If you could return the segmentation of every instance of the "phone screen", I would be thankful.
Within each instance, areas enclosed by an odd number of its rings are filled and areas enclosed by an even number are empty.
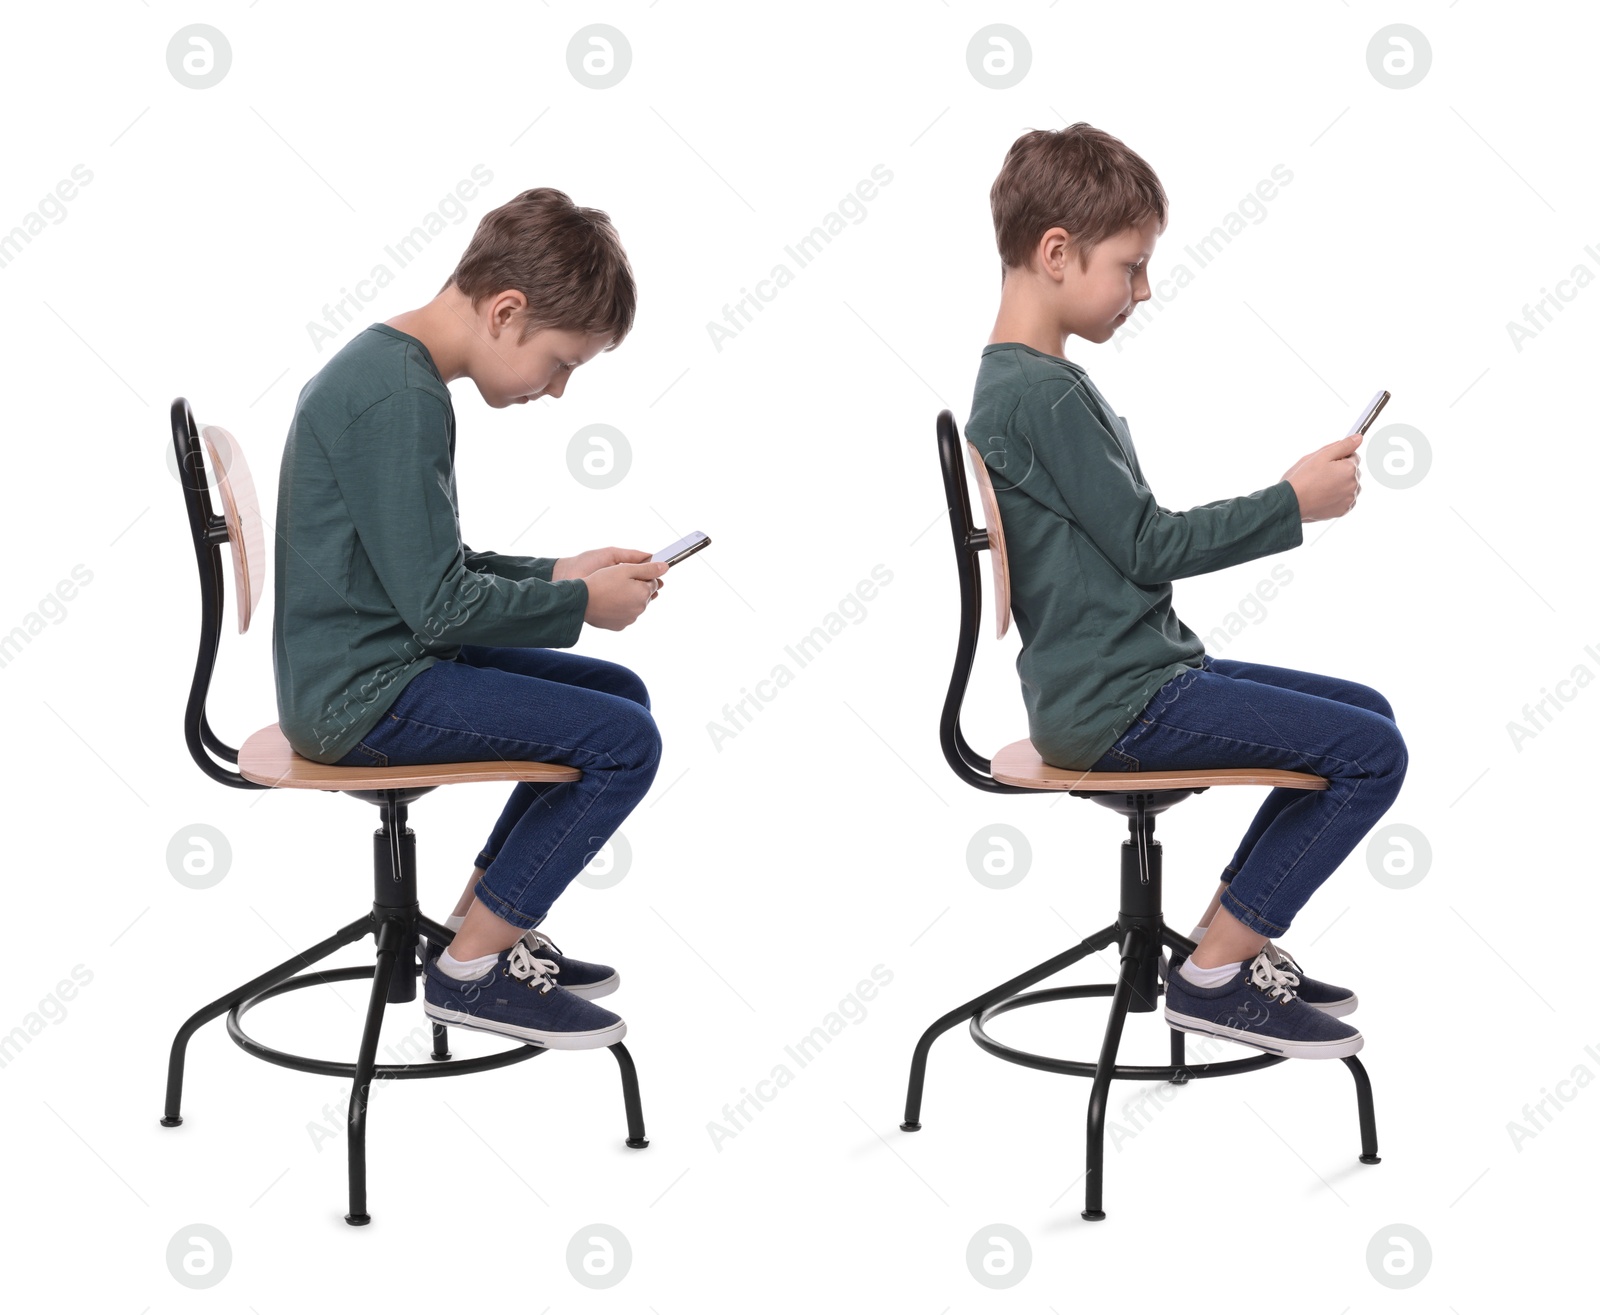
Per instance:
[[[1379,390],[1363,410],[1347,434],[1365,434],[1377,415],[1389,399],[1390,395],[1387,390]]]
[[[652,555],[651,561],[675,563],[710,544],[710,538],[700,531],[694,531]]]

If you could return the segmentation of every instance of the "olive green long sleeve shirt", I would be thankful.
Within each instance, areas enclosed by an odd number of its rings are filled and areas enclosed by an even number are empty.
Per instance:
[[[341,760],[378,721],[409,682],[437,661],[454,659],[464,644],[562,648],[577,642],[589,600],[583,579],[551,581],[555,559],[472,551],[461,540],[454,467],[455,419],[449,391],[422,341],[382,324],[374,324],[347,343],[300,392],[282,458],[276,516],[274,630],[274,670],[281,730],[297,753],[327,764]]]
[[[990,470],[1007,547],[1012,608],[1023,645],[1017,661],[1032,742],[1046,763],[1079,771],[1093,766],[1133,722],[1163,684],[1186,668],[1200,667],[1205,645],[1173,612],[1171,580],[1204,574],[1302,544],[1299,502],[1287,479],[1256,492],[1176,512],[1160,507],[1145,480],[1124,418],[1115,414],[1080,366],[1019,343],[991,343],[982,352],[966,434]]]

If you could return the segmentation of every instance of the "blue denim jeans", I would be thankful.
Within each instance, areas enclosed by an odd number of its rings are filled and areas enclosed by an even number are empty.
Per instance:
[[[584,773],[578,782],[517,783],[475,865],[486,870],[473,892],[497,916],[523,929],[538,925],[556,899],[645,795],[659,766],[661,743],[644,683],[627,667],[561,649],[466,646],[454,660],[438,661],[410,681],[372,731],[339,762],[339,766],[385,766],[503,759],[564,763]]]
[[[1191,668],[1164,684],[1132,725],[1090,770],[1123,771],[1252,767],[1286,769],[1324,776],[1330,784],[1324,792],[1276,788],[1269,792],[1225,871],[1222,906],[1247,927],[1271,938],[1282,934],[1302,907],[1394,802],[1406,773],[1408,754],[1387,699],[1366,685],[1306,672],[1204,655],[1201,668]]]

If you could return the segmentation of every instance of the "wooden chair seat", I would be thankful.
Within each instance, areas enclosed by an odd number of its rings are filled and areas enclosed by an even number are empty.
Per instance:
[[[504,760],[461,762],[379,768],[351,767],[323,764],[295,753],[276,723],[253,733],[239,749],[238,766],[241,777],[268,787],[346,791],[428,787],[460,783],[504,781],[572,782],[581,778],[581,770],[565,764]]]
[[[999,782],[1032,789],[1118,792],[1200,788],[1231,785],[1260,785],[1310,790],[1326,790],[1329,781],[1317,775],[1281,769],[1227,768],[1192,770],[1124,772],[1082,772],[1046,765],[1029,739],[1021,739],[1002,748],[991,761],[991,775]]]

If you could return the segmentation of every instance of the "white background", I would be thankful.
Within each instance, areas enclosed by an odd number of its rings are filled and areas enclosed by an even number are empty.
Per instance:
[[[1590,526],[1596,290],[1584,289],[1520,352],[1505,327],[1600,244],[1593,152],[1595,19],[1580,7],[1476,4],[1156,5],[356,5],[151,2],[7,8],[0,54],[7,131],[0,232],[83,164],[93,180],[0,271],[11,479],[0,631],[22,624],[76,564],[93,577],[0,671],[9,749],[11,910],[0,1031],[26,1025],[76,965],[93,978],[5,1063],[7,1291],[70,1309],[292,1311],[379,1300],[564,1310],[1073,1310],[1142,1292],[1196,1310],[1499,1311],[1574,1275],[1594,1217],[1571,1180],[1593,1160],[1600,1091],[1555,1084],[1600,1062],[1585,925],[1594,914],[1593,857],[1578,845],[1599,695],[1588,682],[1519,750],[1507,727],[1575,668],[1600,671]],[[170,1036],[193,1009],[357,917],[370,901],[371,810],[340,794],[228,791],[195,769],[180,735],[200,616],[182,495],[166,464],[172,398],[237,434],[269,512],[296,392],[325,362],[306,329],[480,163],[494,180],[338,339],[430,299],[485,212],[527,187],[553,185],[612,216],[640,283],[636,331],[548,402],[494,412],[464,379],[455,389],[463,531],[474,548],[559,555],[610,542],[652,550],[696,526],[715,538],[631,630],[585,633],[577,648],[632,665],[650,686],[666,752],[652,793],[625,825],[633,866],[611,889],[571,886],[548,923],[567,951],[617,964],[652,1145],[627,1151],[615,1064],[604,1054],[556,1054],[485,1076],[381,1087],[369,1122],[371,1228],[347,1228],[341,1115],[341,1083],[252,1061],[211,1022],[191,1044],[183,1128],[158,1127]],[[949,774],[935,736],[955,641],[957,594],[932,437],[941,407],[964,419],[999,287],[987,192],[1014,137],[1084,119],[1121,137],[1157,169],[1172,203],[1154,282],[1281,163],[1293,182],[1141,332],[1067,349],[1126,418],[1160,503],[1174,509],[1263,488],[1344,427],[1377,386],[1432,453],[1419,483],[1388,487],[1367,444],[1359,506],[1288,554],[1177,584],[1179,614],[1205,636],[1281,565],[1293,578],[1218,654],[1348,676],[1388,695],[1412,754],[1406,787],[1388,816],[1428,838],[1432,867],[1408,890],[1380,884],[1365,846],[1353,852],[1282,938],[1313,974],[1357,988],[1384,1163],[1359,1166],[1355,1103],[1343,1065],[1300,1062],[1184,1090],[1137,1126],[1114,1087],[1104,1224],[1080,1220],[1085,1082],[994,1063],[956,1029],[934,1048],[922,1133],[898,1131],[911,1046],[932,1018],[1111,920],[1121,820],[1084,800],[982,796]],[[1247,789],[1201,795],[1162,820],[1170,921],[1187,931],[1262,796]],[[413,807],[425,910],[447,914],[507,790],[482,784],[437,791]],[[719,352],[705,327],[881,163],[894,175],[854,223]],[[880,563],[894,576],[849,629],[720,750],[707,727]],[[210,721],[232,743],[273,719],[270,581],[259,626],[223,639]],[[879,964],[893,979],[815,1062],[720,1147],[707,1128]],[[363,996],[354,983],[264,1005],[251,1019],[263,1040],[333,1058],[354,1057]],[[996,644],[986,621],[966,727],[983,752],[1026,734],[1011,636]],[[1052,1006],[995,1023],[996,1034],[1079,1058],[1097,1051],[1100,1005]],[[566,442],[586,423],[620,427],[634,451],[627,479],[595,492],[568,475]],[[595,1221],[625,1233],[633,1263],[618,1287],[593,1292],[568,1273],[568,1240]],[[994,1222],[1021,1230],[1033,1261],[1017,1287],[991,1292],[967,1271],[968,1240]],[[222,1231],[233,1257],[220,1285],[194,1293],[168,1273],[169,1241],[196,1222]],[[568,72],[567,43],[591,22],[621,30],[633,60],[620,84],[595,91]],[[1421,1284],[1392,1291],[1368,1271],[1368,1242],[1397,1222],[1422,1230],[1433,1258]],[[1391,22],[1419,28],[1433,52],[1426,77],[1395,91],[1368,71],[1368,42]],[[232,50],[226,77],[195,91],[168,72],[168,42],[191,22],[219,28]],[[1020,29],[1032,53],[1026,77],[997,91],[968,71],[968,42],[993,21]],[[994,891],[968,871],[968,841],[1001,820],[1031,840],[1027,877]],[[198,822],[229,838],[231,868],[206,891],[173,880],[168,843]],[[1124,1057],[1159,1063],[1167,1032],[1150,1014],[1130,1020]],[[1574,1097],[1518,1145],[1507,1126],[1548,1089]],[[386,1045],[422,1023],[419,1003],[390,1010]],[[1109,957],[1069,978],[1107,980]]]

